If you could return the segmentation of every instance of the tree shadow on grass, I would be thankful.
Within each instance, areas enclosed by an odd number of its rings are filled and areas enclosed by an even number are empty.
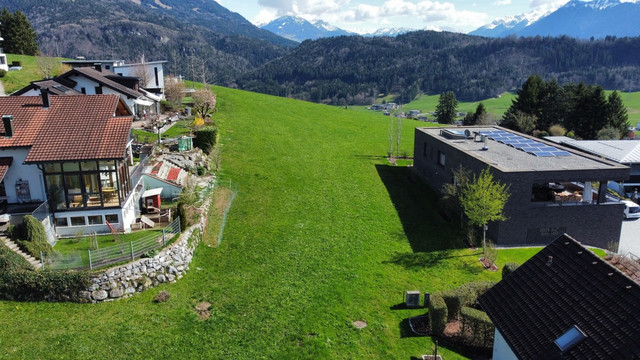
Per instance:
[[[444,221],[438,213],[438,195],[414,175],[409,167],[400,167],[377,164],[376,169],[387,190],[402,223],[404,232],[411,246],[414,253],[420,253],[463,248],[459,227],[455,224]],[[427,261],[431,258],[429,254],[423,254]],[[443,254],[437,254],[439,258]]]
[[[390,263],[401,266],[409,270],[418,270],[424,268],[434,267],[441,262],[448,259],[470,257],[469,261],[462,261],[462,266],[468,271],[473,274],[479,273],[481,269],[477,266],[474,266],[473,263],[478,254],[475,253],[463,255],[459,255],[452,250],[443,250],[441,251],[410,253],[396,253],[387,261],[384,263]]]

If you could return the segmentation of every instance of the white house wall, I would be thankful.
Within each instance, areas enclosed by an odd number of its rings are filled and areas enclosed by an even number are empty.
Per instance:
[[[145,64],[147,68],[148,76],[148,82],[146,88],[155,88],[164,89],[164,77],[163,64],[150,62]],[[113,71],[118,74],[125,76],[139,77],[139,69],[143,66],[140,64],[126,64],[124,65],[115,66]],[[157,82],[155,76],[155,71],[158,71]]]
[[[7,71],[8,71],[8,61],[6,55],[2,53],[0,53],[0,69]]]
[[[494,336],[493,355],[493,360],[518,360],[518,359],[496,327]]]
[[[74,75],[68,78],[74,81],[78,84],[73,88],[81,93],[81,88],[85,88],[85,95],[95,95],[96,93],[95,88],[101,85],[94,81],[83,76]],[[121,98],[126,104],[131,112],[135,114],[135,105],[134,100],[136,99],[131,99],[121,93],[106,86],[102,86],[102,94],[114,94],[120,96]]]
[[[30,196],[30,202],[44,202],[46,198],[45,194],[44,181],[41,171],[34,165],[29,165],[23,164],[28,154],[29,149],[24,148],[22,149],[8,149],[0,150],[0,157],[13,157],[12,163],[4,177],[4,181],[7,198],[7,203],[19,203],[18,196],[16,189],[16,182],[21,179],[28,181]]]
[[[111,233],[110,227],[106,224],[104,215],[118,215],[118,223],[111,223],[111,226],[118,231],[123,231],[123,229],[130,228],[130,224],[127,225],[123,224],[123,209],[117,208],[113,209],[101,209],[78,211],[70,211],[55,213],[55,218],[57,219],[66,218],[68,226],[56,226],[56,232],[59,237],[70,237],[75,236],[81,233],[84,235],[95,233],[100,234]],[[102,216],[102,224],[98,225],[89,225],[89,216]],[[83,217],[86,225],[74,226],[71,225],[71,219],[76,217]]]

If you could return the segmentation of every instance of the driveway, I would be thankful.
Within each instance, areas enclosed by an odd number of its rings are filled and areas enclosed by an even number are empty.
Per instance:
[[[624,220],[622,225],[620,241],[619,246],[618,253],[623,255],[630,252],[637,256],[640,256],[640,219],[632,219],[630,220]]]

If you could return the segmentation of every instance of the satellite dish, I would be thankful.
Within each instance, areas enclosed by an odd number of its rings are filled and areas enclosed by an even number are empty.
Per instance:
[[[471,138],[471,133],[469,129],[466,129],[464,133],[465,134],[465,138]]]

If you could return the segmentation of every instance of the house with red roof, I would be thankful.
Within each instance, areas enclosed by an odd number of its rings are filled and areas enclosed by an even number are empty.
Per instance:
[[[109,224],[120,231],[128,231],[135,220],[137,203],[139,198],[129,173],[130,133],[132,114],[120,96],[115,94],[64,96],[50,96],[47,90],[43,88],[41,96],[18,96],[0,97],[0,114],[2,118],[0,129],[0,195],[4,195],[7,211],[29,205],[48,204],[48,212],[57,234],[61,236],[73,235],[80,231],[88,233],[109,231]]]
[[[140,78],[133,76],[122,76],[104,68],[100,63],[92,67],[77,67],[55,78],[31,82],[31,84],[11,94],[13,96],[39,96],[42,89],[47,89],[51,95],[71,95],[84,94],[88,95],[107,94],[115,94],[119,96],[132,114],[142,117],[144,113],[150,114],[159,112],[159,103],[162,97],[143,89],[139,86]]]

